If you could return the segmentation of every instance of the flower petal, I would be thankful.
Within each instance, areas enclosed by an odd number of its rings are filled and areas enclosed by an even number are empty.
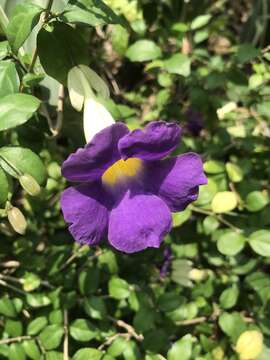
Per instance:
[[[162,198],[173,212],[181,211],[190,203],[196,200],[198,196],[199,186],[207,183],[207,179],[203,171],[203,166],[201,158],[196,153],[185,153],[185,154],[169,159],[149,164],[147,171],[147,188]]]
[[[161,242],[166,234],[170,231],[172,222],[169,208],[161,199],[154,195],[139,194],[135,195],[131,195],[128,191],[119,204],[111,212],[109,222],[109,234],[108,236],[110,244],[117,249],[126,253],[131,253],[140,251],[149,247],[159,247]]]
[[[108,224],[108,206],[103,200],[107,198],[103,193],[102,188],[99,183],[89,185],[87,184],[80,185],[76,187],[69,187],[61,194],[61,206],[65,221],[70,224],[69,229],[75,240],[82,244],[93,245],[99,243],[102,238],[106,235]]]
[[[83,123],[85,137],[87,142],[91,141],[95,135],[105,128],[115,123],[115,121],[109,111],[94,97],[92,98],[90,97],[85,100],[84,106],[84,110]]]
[[[129,132],[128,128],[122,123],[116,123],[104,129],[97,134],[95,136],[92,141],[83,148],[78,149],[75,153],[71,154],[62,166],[62,173],[69,181],[86,182],[93,181],[99,179],[107,168],[113,164],[113,163],[121,158],[118,149],[118,141]]]
[[[124,137],[119,141],[119,150],[123,158],[126,159],[130,157],[137,157],[146,160],[157,160],[162,158],[166,156],[175,149],[179,142],[181,134],[181,128],[176,124],[172,123],[168,123],[161,121],[153,122],[147,125],[144,130],[138,129],[133,131]]]

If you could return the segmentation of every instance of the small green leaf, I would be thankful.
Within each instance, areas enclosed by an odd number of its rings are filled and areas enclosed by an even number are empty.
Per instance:
[[[44,294],[40,293],[35,293],[31,294],[27,294],[26,299],[28,304],[34,308],[37,308],[46,306],[50,304],[51,302],[50,298]]]
[[[38,155],[37,155],[29,149],[18,147],[2,147],[0,150],[0,164],[6,172],[7,171],[11,176],[18,177],[14,169],[18,169],[18,171],[24,174],[29,174],[34,177],[34,178],[41,186],[45,182],[46,176],[46,170],[41,160]]]
[[[35,97],[31,95],[25,94],[12,94],[4,96],[0,100],[0,131],[7,130],[23,124],[30,119],[37,110],[40,104],[40,100]]]
[[[224,163],[223,163],[219,161],[213,160],[209,160],[204,163],[204,171],[207,173],[212,174],[216,174],[221,173],[225,171],[225,168]]]
[[[239,294],[239,290],[237,286],[235,285],[234,285],[229,288],[225,289],[220,296],[219,300],[220,302],[221,307],[224,309],[229,309],[236,305],[238,298]]]
[[[36,335],[46,326],[48,322],[46,317],[45,316],[41,316],[36,318],[29,323],[27,327],[27,334],[30,335]]]
[[[245,43],[247,44],[242,44],[238,46],[237,52],[236,55],[236,59],[241,63],[245,63],[251,60],[256,57],[260,54],[260,50],[256,48],[251,44]]]
[[[26,2],[17,5],[14,10],[11,18],[7,28],[7,36],[10,44],[15,54],[23,44],[33,29],[39,21],[39,17],[43,9],[35,4]]]
[[[107,313],[106,306],[104,301],[102,298],[94,296],[89,297],[91,298],[85,300],[84,303],[84,308],[86,313],[92,318],[101,320],[106,317]]]
[[[153,41],[147,40],[138,40],[127,49],[126,56],[133,62],[141,62],[153,60],[158,58],[161,57],[161,51],[160,47],[156,45]]]
[[[164,61],[164,67],[169,73],[174,74],[183,75],[181,76],[187,77],[190,75],[191,65],[191,61],[189,57],[183,54],[176,54]]]
[[[229,313],[225,312],[224,311],[219,318],[218,322],[220,327],[225,334],[232,338],[233,341],[236,341],[239,336],[242,332],[246,330],[246,325],[241,315],[237,312]]]
[[[237,182],[241,182],[243,179],[243,173],[241,168],[235,164],[229,162],[227,163],[226,164],[226,170],[231,181],[236,183]]]
[[[8,41],[1,41],[0,44],[0,60],[1,60],[5,58],[9,55],[11,51]]]
[[[39,339],[43,347],[47,350],[51,350],[56,348],[60,345],[64,332],[63,327],[55,324],[56,325],[50,325],[43,329],[39,336]]]
[[[89,25],[94,27],[107,24],[118,24],[127,25],[123,18],[115,14],[112,9],[108,6],[101,0],[71,0],[65,8],[63,15],[62,15],[66,22],[73,23],[81,23]]]
[[[22,335],[23,329],[21,321],[14,320],[8,319],[7,318],[5,325],[5,330],[10,336],[11,337],[17,337]]]
[[[191,30],[195,30],[200,28],[206,25],[210,20],[212,16],[209,14],[205,14],[207,15],[200,15],[195,18],[191,23],[190,28]]]
[[[0,300],[0,314],[1,314],[8,317],[16,317],[17,313],[13,303],[8,297],[2,297]]]
[[[109,285],[109,294],[114,298],[119,300],[127,298],[130,294],[129,284],[124,280],[120,278],[114,277],[109,281],[108,287]]]
[[[70,335],[76,340],[82,342],[90,341],[91,339],[95,338],[97,334],[95,326],[87,320],[83,319],[76,319],[70,326]]]
[[[232,256],[234,256],[240,252],[243,248],[245,244],[246,240],[246,238],[241,234],[234,231],[228,230],[228,231],[224,233],[218,238],[217,243],[217,247],[220,252],[225,255]]]
[[[173,220],[173,227],[177,227],[181,225],[187,221],[190,217],[192,213],[192,211],[188,208],[184,209],[186,210],[180,212],[174,213],[172,214]]]
[[[103,355],[102,351],[92,348],[82,348],[76,352],[72,358],[72,360],[84,360],[88,359],[95,360],[100,360]]]
[[[247,195],[246,201],[246,205],[247,209],[251,212],[256,212],[261,210],[268,204],[269,200],[268,196],[264,193],[259,191],[253,191]]]
[[[0,205],[6,202],[6,201],[8,197],[9,187],[9,183],[7,177],[5,173],[0,166]]]
[[[23,287],[25,291],[29,292],[34,290],[35,289],[39,287],[40,283],[40,279],[36,274],[28,272],[26,272],[22,279],[23,283]]]
[[[180,360],[178,359],[185,360],[191,360],[192,352],[192,345],[194,341],[192,336],[189,334],[187,335],[186,335],[176,342],[173,345],[168,352],[167,357],[168,360]]]
[[[14,62],[10,61],[11,60],[0,61],[0,98],[4,97],[4,96],[18,92],[19,92],[19,83],[20,85],[19,79]]]
[[[31,359],[36,360],[40,360],[41,358],[41,354],[37,345],[35,341],[36,340],[30,340],[22,342],[23,348],[27,356]]]
[[[266,257],[270,256],[270,231],[268,230],[259,230],[254,232],[249,236],[248,241],[253,250],[258,254]]]
[[[18,343],[14,343],[9,346],[9,352],[8,356],[9,360],[26,360],[26,355],[25,353],[22,345]]]
[[[226,191],[221,191],[223,192],[218,192],[214,197],[211,203],[212,210],[216,213],[224,213],[232,211],[237,205],[238,201],[236,194],[234,192]]]

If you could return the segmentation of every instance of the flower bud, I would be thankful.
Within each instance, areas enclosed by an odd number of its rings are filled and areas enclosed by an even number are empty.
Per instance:
[[[195,269],[192,269],[189,273],[189,279],[191,280],[198,281],[198,282],[203,280],[207,278],[207,271],[194,268]]]
[[[249,330],[251,331],[246,331],[241,334],[237,341],[235,349],[239,356],[241,360],[252,360],[259,356],[263,348],[263,337],[262,333],[256,330]]]
[[[40,186],[34,178],[29,174],[24,174],[18,178],[21,185],[28,194],[32,196],[37,196],[40,192],[41,191]]]
[[[12,207],[7,210],[7,216],[10,224],[14,230],[15,231],[20,234],[22,235],[26,233],[25,232],[27,227],[27,223],[25,218],[22,212],[16,207]]]

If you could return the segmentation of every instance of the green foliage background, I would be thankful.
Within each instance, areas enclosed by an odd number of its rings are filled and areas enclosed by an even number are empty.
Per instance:
[[[269,1],[191,0],[106,0],[106,4],[99,0],[43,1],[1,0],[0,82],[0,226],[0,358],[13,360],[36,359],[111,360],[115,359],[178,360],[238,360],[234,345],[244,330],[257,329],[264,334],[264,348],[257,360],[268,360],[270,356],[270,328],[269,311],[270,289],[269,267],[270,263],[269,172],[270,102]],[[61,164],[68,154],[84,144],[81,114],[72,109],[65,86],[68,70],[76,64],[88,64],[109,83],[113,99],[105,104],[115,119],[124,121],[133,129],[153,120],[177,121],[184,129],[183,139],[176,153],[191,150],[202,154],[209,183],[201,188],[199,199],[183,212],[174,215],[174,228],[162,248],[128,256],[114,251],[105,244],[97,248],[76,245],[67,230],[60,211],[59,197],[66,185],[60,171]],[[7,221],[6,201],[21,209],[28,222],[26,235],[20,236],[14,232]],[[17,178],[23,173],[29,173],[43,188],[37,197],[30,197],[20,186]],[[192,109],[202,120],[203,127],[198,137],[191,133],[188,109]],[[166,261],[164,249],[170,247],[172,254],[172,262],[165,277],[160,277],[160,270]]]

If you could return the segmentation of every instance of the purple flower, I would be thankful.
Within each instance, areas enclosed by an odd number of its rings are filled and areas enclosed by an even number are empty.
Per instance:
[[[171,265],[172,259],[173,258],[172,253],[170,247],[166,247],[164,250],[163,255],[163,260],[164,260],[162,265],[160,269],[160,276],[161,278],[165,278],[168,272]]]
[[[179,126],[160,121],[148,124],[143,131],[139,129],[130,132],[124,124],[119,122],[108,127],[97,133],[90,143],[69,156],[62,166],[62,173],[69,181],[80,182],[78,186],[70,187],[63,192],[61,199],[61,205],[65,221],[70,224],[69,230],[78,243],[93,245],[98,244],[107,234],[110,245],[125,253],[137,252],[149,247],[158,247],[166,234],[170,231],[172,223],[171,211],[181,211],[191,202],[197,199],[199,185],[205,184],[207,180],[203,172],[202,161],[196,153],[188,153],[172,158],[166,158],[178,145],[181,133]]]

